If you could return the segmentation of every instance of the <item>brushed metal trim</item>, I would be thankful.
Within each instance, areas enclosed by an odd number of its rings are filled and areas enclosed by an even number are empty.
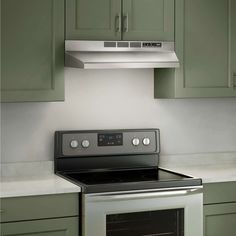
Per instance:
[[[174,52],[174,48],[175,44],[174,42],[158,41],[125,41],[129,43],[129,47],[122,48],[120,47],[104,47],[104,42],[112,42],[116,44],[116,46],[118,42],[124,42],[122,41],[111,41],[113,40],[99,41],[79,40],[65,40],[65,51],[68,52],[72,51],[83,52],[131,52],[135,51],[140,52]],[[144,47],[138,48],[130,47],[130,44],[135,42],[143,44],[144,43],[161,43],[161,47],[157,47],[157,48],[153,47],[147,48],[148,47]]]
[[[98,193],[86,194],[85,193],[86,197],[92,198],[96,197],[104,197],[123,196],[129,196],[133,195],[141,197],[147,196],[151,197],[156,196],[162,196],[160,197],[167,196],[172,196],[177,194],[184,195],[194,194],[198,193],[202,193],[203,189],[203,187],[201,184],[200,186],[196,186],[178,187],[168,188],[152,189],[138,190],[124,191],[112,192]]]

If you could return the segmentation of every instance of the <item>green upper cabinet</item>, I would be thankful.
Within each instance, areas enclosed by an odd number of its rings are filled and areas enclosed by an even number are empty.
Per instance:
[[[123,0],[123,40],[153,40],[174,41],[174,0]]]
[[[98,0],[66,0],[66,38],[69,39],[94,40],[174,40],[174,0]]]
[[[232,0],[176,0],[175,39],[176,37],[176,52],[181,64],[180,68],[175,70],[171,69],[163,69],[155,71],[155,98],[174,98],[197,97],[236,97],[236,6],[236,2]]]
[[[66,38],[69,39],[94,40],[92,39],[100,40],[104,39],[111,40],[119,40],[121,36],[121,0],[66,0]]]
[[[53,101],[64,100],[64,0],[1,0],[1,74],[2,80],[1,87],[2,93],[1,98],[1,102],[41,101]]]

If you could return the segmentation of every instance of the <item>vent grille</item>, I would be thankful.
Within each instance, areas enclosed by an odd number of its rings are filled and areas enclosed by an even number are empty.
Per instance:
[[[147,42],[149,41],[141,42],[137,42],[133,41],[129,42],[119,41],[105,41],[104,44],[104,48],[161,48],[162,46],[162,42]]]
[[[133,48],[141,48],[142,47],[141,42],[130,42],[130,47]]]
[[[104,47],[116,47],[116,42],[104,42]]]
[[[129,46],[129,42],[117,42],[117,47],[124,47],[128,48]]]

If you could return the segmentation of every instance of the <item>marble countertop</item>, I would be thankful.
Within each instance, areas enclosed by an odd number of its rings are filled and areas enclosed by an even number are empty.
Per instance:
[[[2,173],[0,185],[0,198],[10,197],[31,196],[37,195],[58,194],[67,193],[80,192],[82,188],[58,176],[53,173],[53,162],[37,162],[35,163],[20,163],[6,164],[2,164]]]

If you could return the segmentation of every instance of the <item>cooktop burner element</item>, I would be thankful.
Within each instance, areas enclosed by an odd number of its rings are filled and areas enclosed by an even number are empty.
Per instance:
[[[159,140],[159,129],[142,129],[140,130],[122,130],[88,131],[57,131],[55,134],[55,169],[56,173],[68,179],[81,186],[83,192],[90,193],[115,191],[138,190],[144,189],[181,187],[186,186],[201,185],[201,180],[180,174],[167,170],[158,167],[159,153],[160,149]]]

